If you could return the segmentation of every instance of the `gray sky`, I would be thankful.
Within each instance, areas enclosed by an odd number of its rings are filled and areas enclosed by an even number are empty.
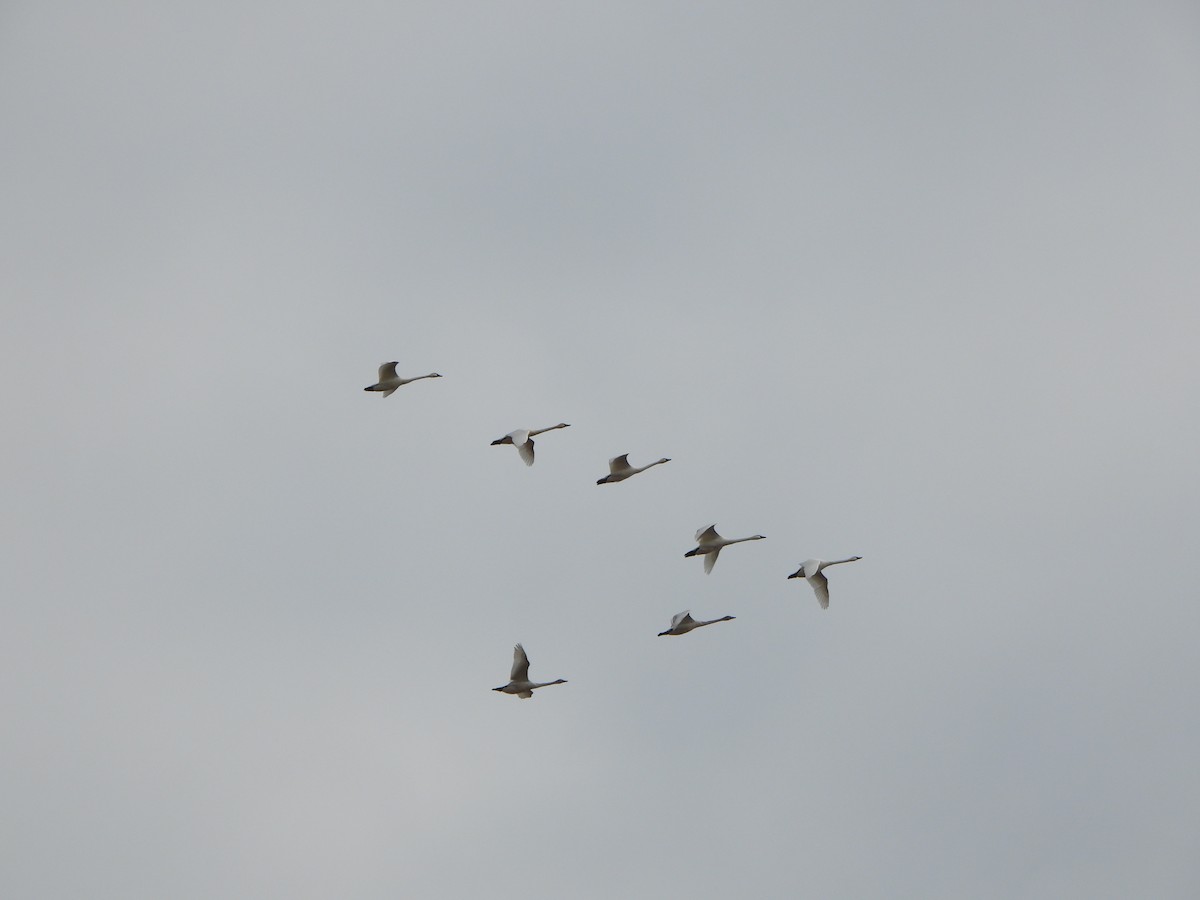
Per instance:
[[[1200,15],[1192,3],[864,3],[6,4],[0,14],[0,262],[6,299],[0,368],[6,422],[0,647],[0,895],[47,898],[1190,897],[1200,894],[1197,609],[1194,584],[1200,262]],[[715,521],[726,536],[769,536],[726,551],[710,577],[684,556],[696,527]],[[527,646],[535,679],[570,679],[527,702],[500,695],[516,640]],[[830,571],[830,610],[789,575],[807,556],[865,558]],[[561,421],[530,470],[492,438]],[[611,455],[674,461],[623,484],[595,487]],[[361,391],[388,358],[406,375],[442,372],[384,399]],[[683,609],[737,620],[673,640],[655,637]]]

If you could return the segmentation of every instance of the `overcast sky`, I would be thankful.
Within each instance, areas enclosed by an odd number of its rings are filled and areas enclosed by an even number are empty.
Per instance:
[[[1200,315],[1200,12],[1192,2],[432,3],[10,3],[0,8],[0,241],[4,536],[0,552],[0,895],[13,898],[524,898],[1180,898],[1200,895],[1200,663],[1195,579]],[[569,679],[527,701],[497,694],[521,640],[537,680]],[[727,537],[768,536],[724,551],[711,576],[684,553],[710,521]],[[864,557],[830,570],[831,608],[791,574],[806,557]],[[529,469],[495,437],[557,423]],[[441,372],[385,398],[361,390],[393,358],[403,376]],[[623,484],[596,486],[609,457],[628,452],[634,464],[673,459]],[[656,636],[680,610],[737,619],[675,639]]]

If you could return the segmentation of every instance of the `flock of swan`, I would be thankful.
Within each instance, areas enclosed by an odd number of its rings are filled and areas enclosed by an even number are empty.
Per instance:
[[[532,698],[534,689],[566,683],[562,678],[546,682],[534,682],[529,679],[529,658],[520,643],[515,645],[509,683],[492,690],[526,699]],[[742,538],[726,539],[717,534],[715,523],[700,528],[695,535],[697,546],[684,554],[685,558],[700,556],[704,557],[704,573],[710,574],[722,549],[733,544],[766,539],[760,534]],[[861,560],[860,555],[834,560],[806,559],[788,579],[805,578],[813,589],[822,609],[829,609],[828,579],[823,571],[830,566]],[[533,466],[535,458],[533,437],[569,426],[566,422],[541,429],[517,429],[491,442],[493,446],[500,445],[514,445],[526,466]],[[363,388],[369,392],[379,392],[386,398],[400,387],[422,379],[443,377],[437,372],[405,379],[397,375],[396,360],[380,364],[377,383]],[[641,467],[630,466],[627,453],[609,460],[609,474],[596,481],[598,485],[620,482],[670,460],[665,457]],[[710,620],[698,621],[686,610],[672,617],[669,628],[657,636],[682,636],[700,627],[733,620],[734,616],[728,615]]]

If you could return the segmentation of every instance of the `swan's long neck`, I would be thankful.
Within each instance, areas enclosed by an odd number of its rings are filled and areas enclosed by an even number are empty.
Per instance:
[[[843,559],[827,561],[820,567],[823,568],[827,566],[850,562],[859,560],[861,557],[857,556]]]
[[[529,689],[533,689],[547,686],[551,686],[567,682],[563,679],[559,679],[554,681],[542,683],[529,683],[528,685]]]
[[[651,463],[635,471],[639,473],[643,472],[654,466],[671,461],[666,458],[664,458],[657,461]]]
[[[759,535],[752,536],[738,539],[730,539],[725,541],[725,545],[742,542],[763,539],[765,539],[765,536]]]
[[[538,430],[534,430],[529,432],[530,437],[542,434],[551,430],[562,429],[560,428],[571,427],[566,423],[561,423],[556,425]]]

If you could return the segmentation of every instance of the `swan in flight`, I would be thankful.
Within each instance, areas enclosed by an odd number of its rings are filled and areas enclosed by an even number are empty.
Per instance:
[[[529,430],[519,429],[491,442],[492,446],[507,444],[511,444],[517,447],[521,457],[528,467],[534,464],[534,444],[533,437],[552,430],[570,427],[568,423],[560,423],[554,426],[537,430]]]
[[[534,689],[567,682],[563,679],[542,683],[535,683],[528,680],[529,660],[521,644],[517,643],[514,648],[514,655],[510,678],[510,682],[506,685],[494,688],[492,690],[509,694],[514,694],[523,699],[531,698]]]
[[[722,548],[731,544],[747,541],[765,539],[764,535],[758,535],[737,539],[724,539],[717,533],[714,524],[699,529],[694,536],[699,546],[684,554],[685,558],[700,555],[704,555],[704,570],[706,574],[710,573]]]
[[[633,467],[629,465],[627,453],[609,460],[610,475],[598,480],[597,484],[613,483],[625,480],[654,466],[671,461],[670,459],[664,458],[642,467]]]
[[[381,364],[378,371],[378,383],[364,388],[364,391],[373,392],[382,392],[383,397],[387,397],[401,386],[419,380],[427,378],[438,378],[442,376],[435,372],[430,374],[407,379],[399,377],[396,372],[397,360]]]
[[[829,566],[861,560],[861,556],[854,556],[849,558],[829,561],[814,559],[806,560],[795,573],[788,576],[789,579],[794,578],[804,577],[813,588],[822,609],[827,609],[829,605],[828,581],[822,570]]]
[[[674,636],[683,635],[697,628],[734,619],[736,617],[728,615],[713,620],[701,621],[694,620],[687,610],[672,616],[670,629],[660,632],[658,636]]]

